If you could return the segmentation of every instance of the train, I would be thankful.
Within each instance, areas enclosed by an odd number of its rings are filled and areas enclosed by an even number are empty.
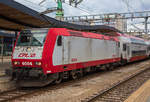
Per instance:
[[[59,84],[62,80],[70,78],[76,79],[82,76],[86,73],[97,70],[98,69],[105,68],[109,70],[115,66],[122,65],[128,63],[145,59],[150,56],[150,42],[138,37],[130,36],[121,32],[116,31],[112,30],[107,30],[103,29],[99,31],[83,31],[75,30],[64,28],[35,28],[30,29],[25,29],[19,33],[13,50],[12,59],[12,69],[6,72],[10,74],[13,80],[16,80],[18,85],[22,87],[42,87],[47,85],[51,83]]]

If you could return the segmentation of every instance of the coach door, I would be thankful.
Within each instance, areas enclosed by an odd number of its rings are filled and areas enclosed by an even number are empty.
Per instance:
[[[128,51],[129,49],[126,43],[124,43],[123,46],[123,58],[128,59]]]
[[[123,48],[124,58],[129,59],[130,55],[130,48],[128,44],[123,44]]]

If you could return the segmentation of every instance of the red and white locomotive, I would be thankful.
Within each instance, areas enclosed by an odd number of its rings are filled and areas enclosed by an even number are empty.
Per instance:
[[[98,68],[105,67],[109,69],[111,66],[143,59],[149,57],[149,48],[148,50],[149,43],[147,43],[142,39],[131,36],[126,35],[118,32],[106,32],[100,33],[84,32],[66,29],[67,28],[51,28],[49,29],[33,29],[21,31],[17,39],[14,49],[12,57],[12,74],[13,78],[17,80],[19,85],[24,87],[31,86],[44,86],[52,82],[59,83],[64,79],[71,77],[75,80],[78,76],[82,76],[83,73],[89,72]]]

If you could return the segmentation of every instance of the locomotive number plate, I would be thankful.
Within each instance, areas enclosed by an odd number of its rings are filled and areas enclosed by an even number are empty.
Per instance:
[[[22,62],[22,65],[32,65],[32,62]]]

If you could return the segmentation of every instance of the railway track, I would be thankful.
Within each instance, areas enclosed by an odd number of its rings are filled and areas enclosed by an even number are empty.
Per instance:
[[[11,90],[0,93],[0,102],[7,102],[21,97],[34,93],[38,90],[36,88],[36,90],[22,89],[13,89],[15,90]]]
[[[130,76],[125,79],[122,79],[124,80],[117,82],[119,83],[116,83],[109,87],[103,90],[98,92],[98,93],[93,94],[92,96],[85,99],[80,102],[124,102],[125,100],[126,99],[135,91],[146,81],[149,79],[150,79],[150,68],[146,68],[148,69],[145,69],[136,73],[136,74]]]
[[[69,80],[71,81],[64,82],[57,85],[55,85],[51,84],[51,85],[40,88],[18,88],[11,90],[5,91],[0,93],[0,102],[9,102],[15,100],[23,100],[21,99],[25,97],[35,96],[44,92],[50,91],[65,87],[66,86],[72,84],[73,80]]]

